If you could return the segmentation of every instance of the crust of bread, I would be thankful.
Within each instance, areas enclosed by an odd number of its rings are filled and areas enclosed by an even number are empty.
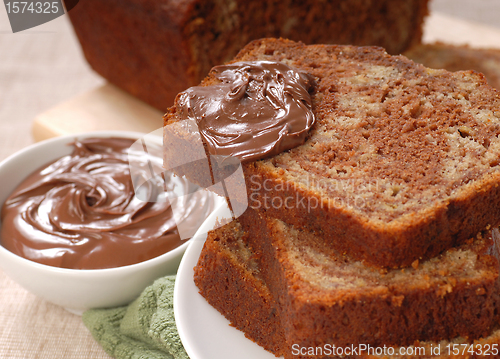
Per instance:
[[[353,2],[349,0],[339,0],[320,3],[309,1],[184,0],[105,0],[87,0],[77,5],[68,13],[86,59],[93,69],[110,82],[162,111],[171,106],[177,93],[198,84],[212,67],[232,59],[242,47],[252,40],[272,36],[280,36],[308,43],[335,43],[384,46],[391,53],[398,54],[421,41],[423,21],[428,12],[426,0]]]

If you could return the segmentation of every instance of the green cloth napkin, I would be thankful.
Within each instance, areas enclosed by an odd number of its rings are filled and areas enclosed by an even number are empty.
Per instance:
[[[108,354],[117,359],[189,359],[181,343],[174,320],[173,299],[175,276],[167,276],[157,280],[143,291],[139,298],[127,306],[109,309],[96,309],[85,312],[82,317],[84,324]]]

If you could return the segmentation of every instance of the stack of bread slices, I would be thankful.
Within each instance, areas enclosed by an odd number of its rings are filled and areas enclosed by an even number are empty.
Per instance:
[[[278,61],[310,74],[315,78],[316,86],[312,98],[316,122],[304,144],[273,157],[243,164],[249,208],[237,220],[210,232],[195,270],[195,282],[204,298],[250,338],[277,356],[288,358],[331,357],[379,357],[377,352],[323,352],[329,348],[391,347],[395,357],[401,358],[398,348],[428,348],[407,357],[453,357],[455,353],[445,349],[448,344],[467,344],[468,353],[461,350],[457,357],[475,357],[487,350],[492,355],[500,349],[500,280],[499,276],[500,172],[500,93],[488,85],[482,75],[471,71],[455,72],[429,69],[402,56],[390,56],[380,48],[326,45],[308,45],[280,39],[265,39],[251,42],[233,61]],[[175,106],[166,116],[167,123],[178,121]],[[218,81],[210,74],[201,85],[212,86]],[[440,345],[439,355],[430,351]]]

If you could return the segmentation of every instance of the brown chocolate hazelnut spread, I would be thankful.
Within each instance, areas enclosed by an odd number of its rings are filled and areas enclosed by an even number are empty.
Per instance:
[[[200,134],[210,154],[236,157],[243,161],[252,161],[275,155],[304,143],[308,132],[315,120],[312,110],[311,92],[313,91],[314,81],[308,74],[295,70],[284,63],[261,61],[241,62],[212,68],[212,72],[221,83],[215,85],[192,87],[181,94],[178,100],[182,118],[196,120]]]
[[[187,180],[164,171],[165,182],[161,176],[150,176],[150,163],[161,163],[161,147],[158,157],[150,153],[142,153],[144,166],[134,171],[134,176],[143,176],[145,180],[141,189],[141,196],[136,196],[133,186],[129,164],[128,149],[136,140],[121,138],[92,138],[74,142],[73,153],[37,170],[24,180],[3,205],[2,216],[1,245],[13,253],[39,263],[63,268],[82,269],[112,268],[137,263],[156,257],[173,249],[186,242],[179,234],[171,203],[162,196],[171,191],[189,194],[189,199],[176,204],[176,218],[181,218],[197,228],[213,208],[213,197],[205,192],[196,191]]]

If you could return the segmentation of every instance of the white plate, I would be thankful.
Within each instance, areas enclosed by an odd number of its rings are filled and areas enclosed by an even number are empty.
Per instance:
[[[245,337],[242,332],[230,326],[230,322],[221,315],[217,310],[210,306],[200,294],[193,280],[193,268],[197,263],[201,251],[206,238],[206,233],[208,229],[212,228],[216,218],[227,217],[223,216],[227,208],[219,207],[200,228],[199,232],[193,238],[182,259],[177,275],[174,292],[174,314],[180,338],[190,359],[257,359],[276,359],[276,357]]]

